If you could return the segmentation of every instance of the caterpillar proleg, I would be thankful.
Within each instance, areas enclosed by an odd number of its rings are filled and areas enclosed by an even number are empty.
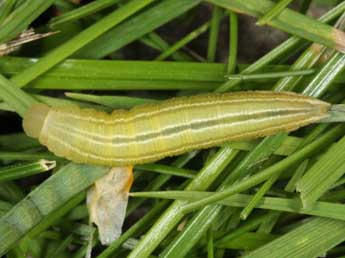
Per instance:
[[[178,97],[155,104],[142,105],[129,110],[115,110],[111,114],[90,109],[81,109],[76,106],[49,107],[42,104],[32,106],[24,116],[23,125],[26,134],[36,138],[52,152],[75,162],[112,166],[124,166],[152,162],[168,156],[177,155],[191,150],[210,147],[219,145],[227,141],[246,140],[278,133],[283,131],[288,132],[318,121],[329,118],[331,106],[329,103],[310,97],[288,92],[251,91],[247,92],[202,95],[187,97]]]

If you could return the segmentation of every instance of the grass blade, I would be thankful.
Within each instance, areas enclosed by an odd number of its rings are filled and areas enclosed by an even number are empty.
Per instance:
[[[43,218],[65,204],[68,200],[88,187],[96,180],[104,175],[108,172],[109,168],[83,165],[77,165],[71,163],[61,169],[33,191],[23,200],[15,206],[6,214],[0,218],[0,236],[1,240],[0,251],[0,255],[2,255],[14,245],[18,240],[22,238],[31,230],[42,221]]]
[[[0,168],[0,182],[5,181],[17,179],[29,176],[48,171],[52,169],[56,166],[56,162],[54,161],[42,160],[39,161],[23,165],[7,167],[8,168]]]
[[[335,49],[341,52],[345,52],[345,33],[330,26],[321,23],[309,17],[288,9],[281,10],[281,14],[268,22],[269,25],[289,33]],[[214,4],[233,11],[242,13],[256,17],[259,17],[268,12],[274,5],[270,0],[249,0],[245,1],[237,0],[232,1],[222,0],[207,0]]]
[[[295,229],[252,252],[247,255],[244,255],[243,258],[277,258],[275,257],[288,258],[292,257],[296,258],[315,257],[324,255],[330,249],[345,240],[345,222],[343,221],[324,218],[314,218]]]

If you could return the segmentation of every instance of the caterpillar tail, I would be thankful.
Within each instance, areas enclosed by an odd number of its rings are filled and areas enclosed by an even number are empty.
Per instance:
[[[335,104],[337,105],[332,105],[328,113],[329,115],[329,116],[319,121],[321,123],[339,122],[345,122],[345,104]]]
[[[48,105],[42,104],[35,104],[31,106],[30,106],[26,113],[24,114],[23,123],[23,128],[25,133],[29,136],[35,138],[39,138],[42,129],[46,118],[50,109]]]

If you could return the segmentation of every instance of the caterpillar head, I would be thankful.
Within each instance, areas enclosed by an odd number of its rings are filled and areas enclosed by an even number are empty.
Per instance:
[[[35,104],[31,106],[30,106],[26,113],[25,114],[23,120],[23,128],[25,133],[29,136],[35,138],[39,138],[43,126],[46,118],[50,109],[48,105],[42,104]]]

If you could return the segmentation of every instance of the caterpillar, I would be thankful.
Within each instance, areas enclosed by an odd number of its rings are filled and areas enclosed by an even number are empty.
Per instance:
[[[49,107],[43,104],[36,104],[29,108],[23,119],[23,128],[27,135],[36,138],[52,152],[75,162],[111,166],[125,166],[156,161],[165,157],[177,155],[196,149],[206,148],[219,145],[227,141],[246,140],[275,134],[279,132],[289,132],[312,123],[317,122],[330,116],[331,104],[314,98],[288,92],[251,91],[245,92],[200,95],[188,97],[177,97],[155,104],[148,104],[135,107],[129,110],[114,110],[111,114],[91,109],[81,109],[76,106]]]

